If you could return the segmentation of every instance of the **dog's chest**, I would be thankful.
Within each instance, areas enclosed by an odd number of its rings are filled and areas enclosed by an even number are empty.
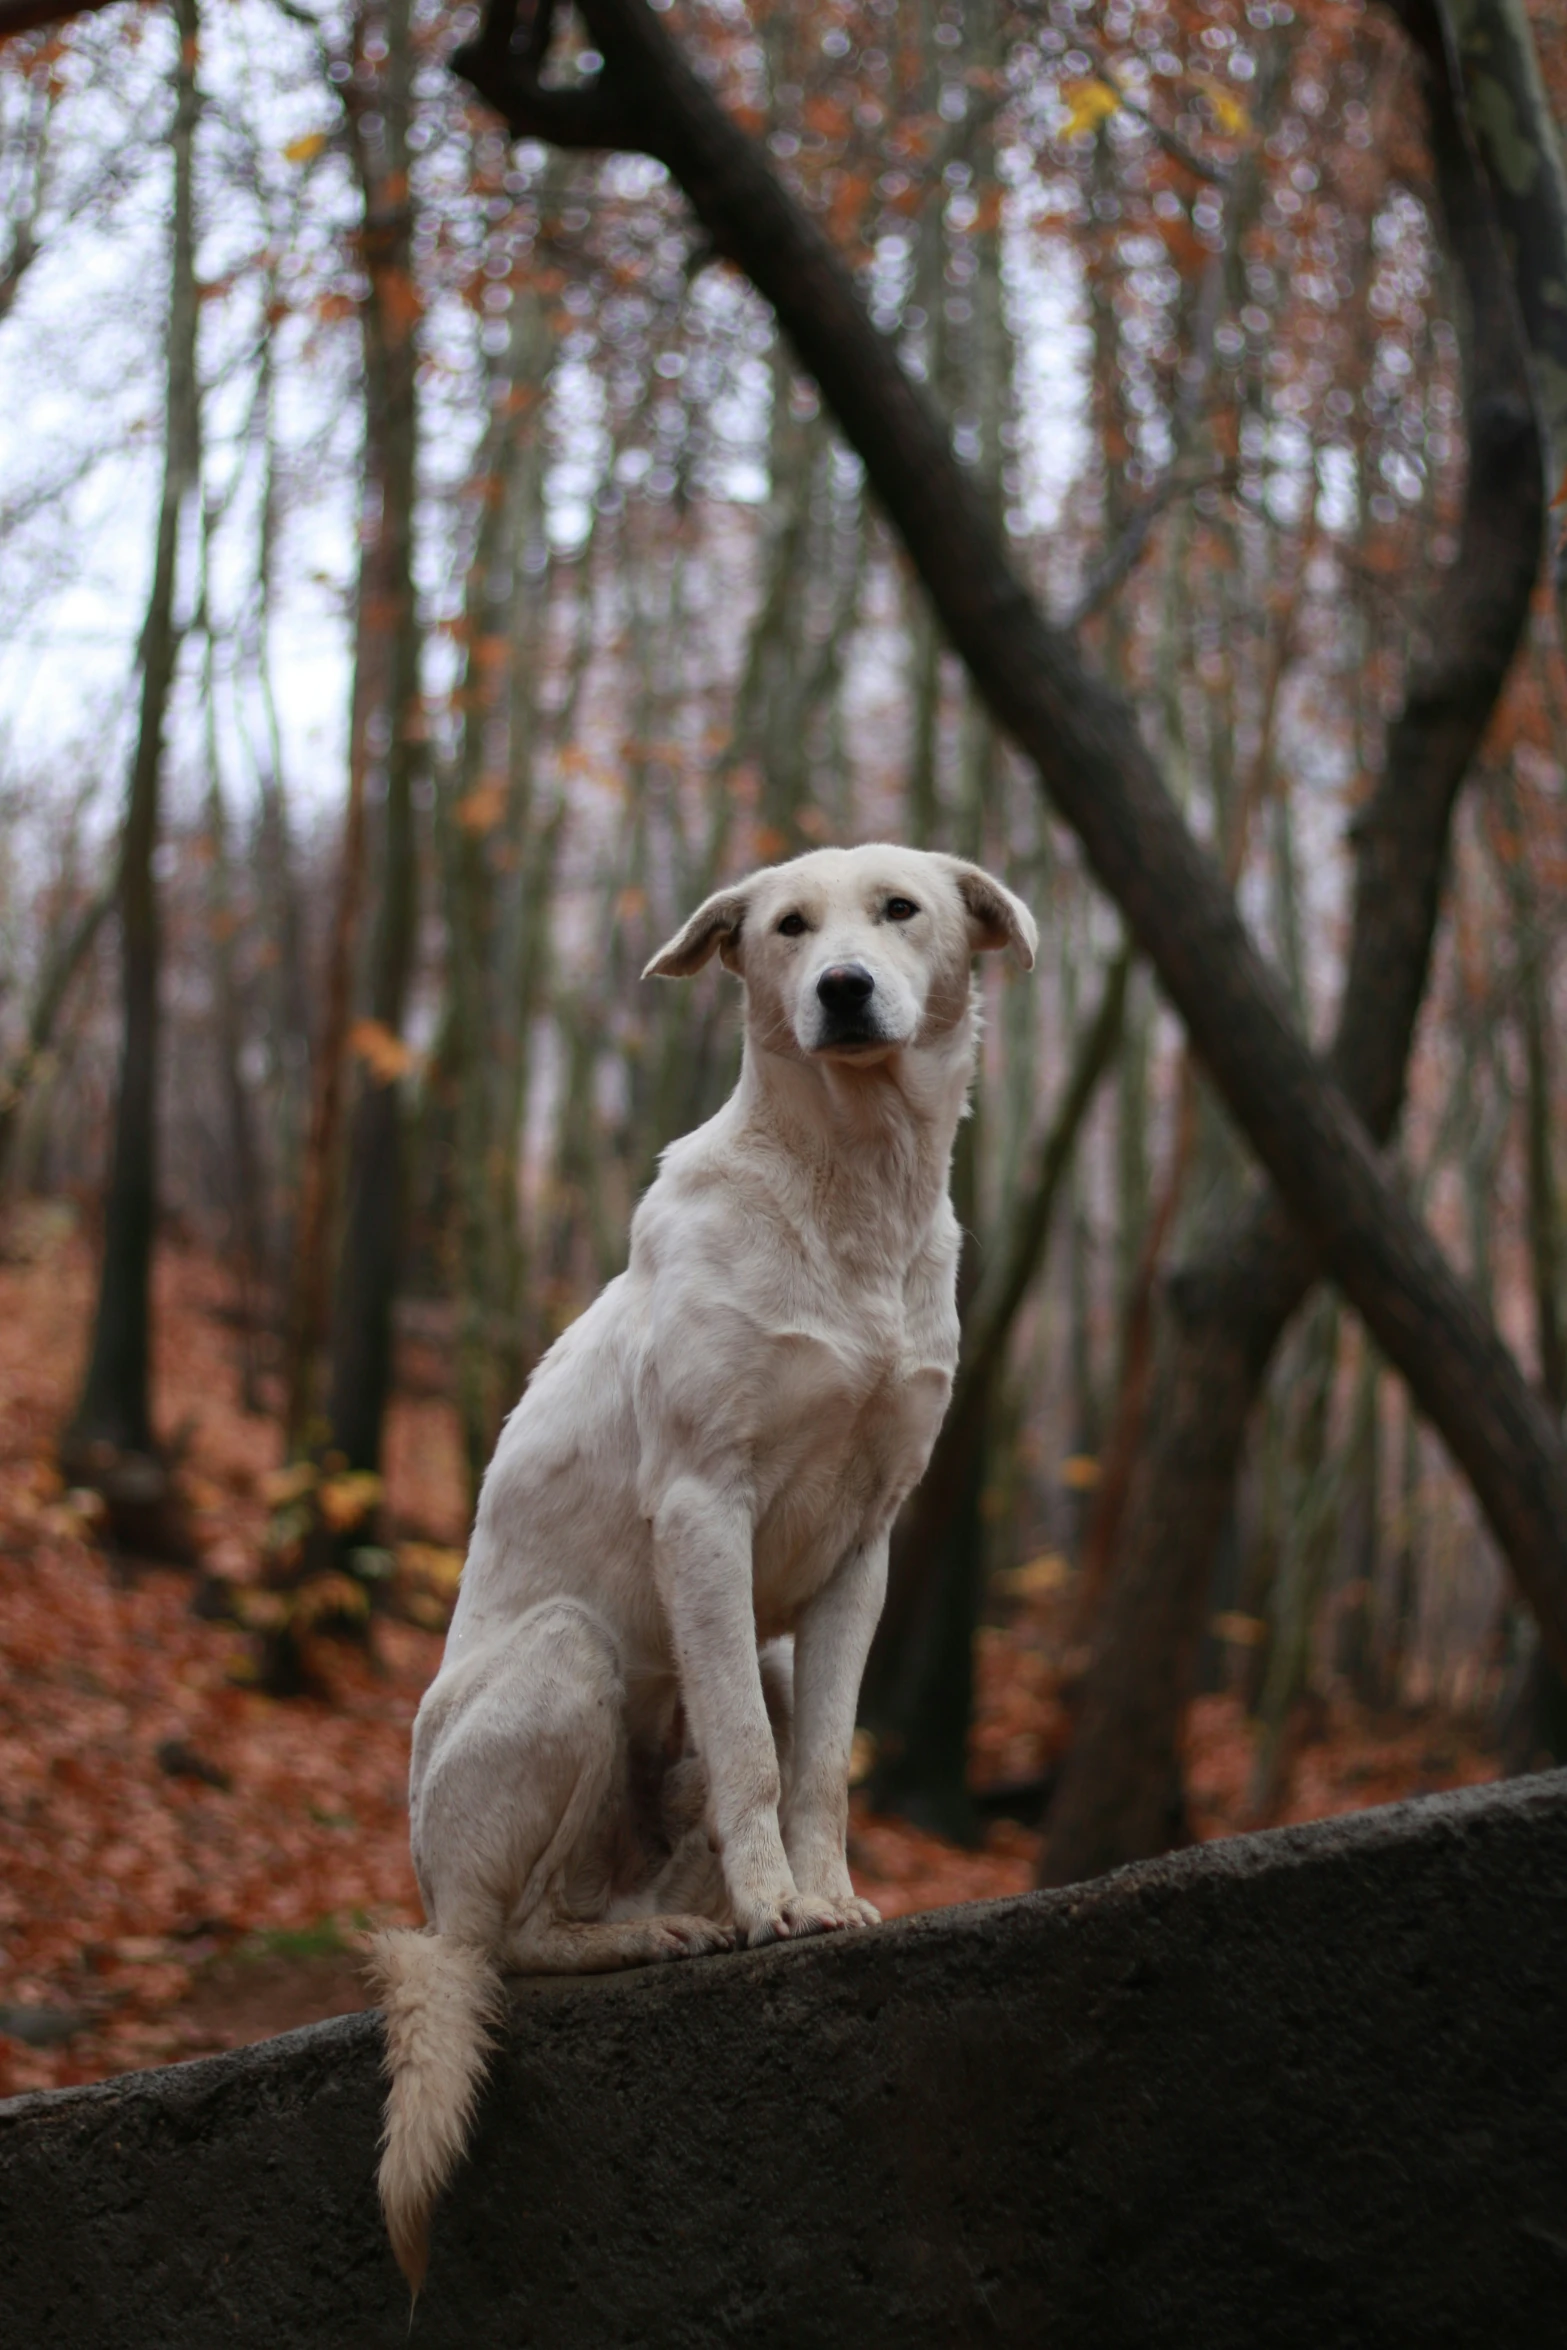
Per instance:
[[[771,1406],[753,1444],[757,1512],[754,1554],[759,1630],[781,1629],[850,1548],[881,1530],[922,1473],[948,1401],[956,1344],[956,1320],[925,1292],[912,1297],[885,1292],[834,1299],[830,1308],[775,1333],[769,1345],[768,1384]]]

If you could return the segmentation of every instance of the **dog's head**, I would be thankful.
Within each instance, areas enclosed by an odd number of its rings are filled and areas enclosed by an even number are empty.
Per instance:
[[[954,857],[879,844],[846,850],[825,849],[761,871],[709,898],[649,964],[644,976],[687,977],[715,954],[746,983],[751,1028],[766,1047],[795,1056],[864,1064],[937,1037],[962,1021],[970,1000],[970,959],[976,951],[1011,947],[1025,969],[1032,968],[1038,934],[1031,914],[1013,894],[981,868]]]

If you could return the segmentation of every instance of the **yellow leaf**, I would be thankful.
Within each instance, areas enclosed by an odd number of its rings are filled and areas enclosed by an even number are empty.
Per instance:
[[[268,1474],[260,1480],[261,1496],[268,1509],[275,1510],[287,1508],[314,1490],[318,1476],[316,1464],[305,1459]]]
[[[405,1542],[398,1547],[399,1564],[405,1572],[433,1585],[440,1591],[454,1594],[460,1581],[466,1556],[460,1549],[418,1542]]]
[[[1065,1558],[1060,1553],[1046,1552],[1013,1569],[1005,1572],[997,1579],[1003,1591],[1010,1596],[1028,1598],[1044,1595],[1058,1589],[1070,1579],[1071,1570]]]
[[[1095,77],[1085,80],[1063,82],[1059,95],[1069,111],[1059,133],[1061,137],[1070,137],[1096,129],[1100,123],[1119,110],[1122,102],[1117,92],[1103,79]]]
[[[369,1597],[364,1588],[346,1575],[327,1573],[313,1578],[301,1587],[294,1601],[293,1622],[302,1631],[316,1623],[332,1619],[362,1620],[368,1613]]]
[[[324,149],[328,143],[328,135],[324,130],[300,135],[288,142],[282,150],[284,159],[290,163],[305,164],[314,160]]]
[[[1070,1491],[1091,1491],[1098,1483],[1100,1476],[1100,1464],[1095,1457],[1078,1454],[1069,1457],[1061,1464],[1061,1481]]]
[[[416,1589],[406,1593],[403,1603],[404,1609],[409,1618],[423,1629],[434,1632],[443,1632],[448,1628],[449,1612],[445,1603],[429,1591]]]
[[[1242,102],[1224,90],[1210,87],[1205,90],[1208,105],[1221,130],[1231,136],[1239,136],[1249,131],[1251,125],[1248,111]]]
[[[332,1531],[342,1533],[359,1524],[379,1503],[383,1482],[374,1472],[348,1472],[321,1482],[317,1497],[322,1518]]]
[[[1263,1620],[1237,1611],[1228,1611],[1216,1615],[1212,1620],[1210,1628],[1215,1637],[1235,1645],[1249,1648],[1259,1646],[1266,1639],[1266,1625]]]

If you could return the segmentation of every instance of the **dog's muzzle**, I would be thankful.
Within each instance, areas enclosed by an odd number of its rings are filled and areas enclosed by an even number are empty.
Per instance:
[[[816,1041],[817,1051],[882,1043],[886,1041],[873,1009],[876,985],[873,974],[858,962],[831,965],[819,976],[815,990],[823,1012]]]

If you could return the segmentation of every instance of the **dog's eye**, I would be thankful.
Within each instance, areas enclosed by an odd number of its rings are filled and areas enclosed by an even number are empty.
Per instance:
[[[797,937],[803,934],[808,926],[803,915],[797,912],[792,912],[782,917],[777,926],[778,933],[788,937]]]
[[[885,910],[887,918],[896,922],[906,922],[917,915],[920,909],[913,901],[902,897],[892,897],[887,903]]]

